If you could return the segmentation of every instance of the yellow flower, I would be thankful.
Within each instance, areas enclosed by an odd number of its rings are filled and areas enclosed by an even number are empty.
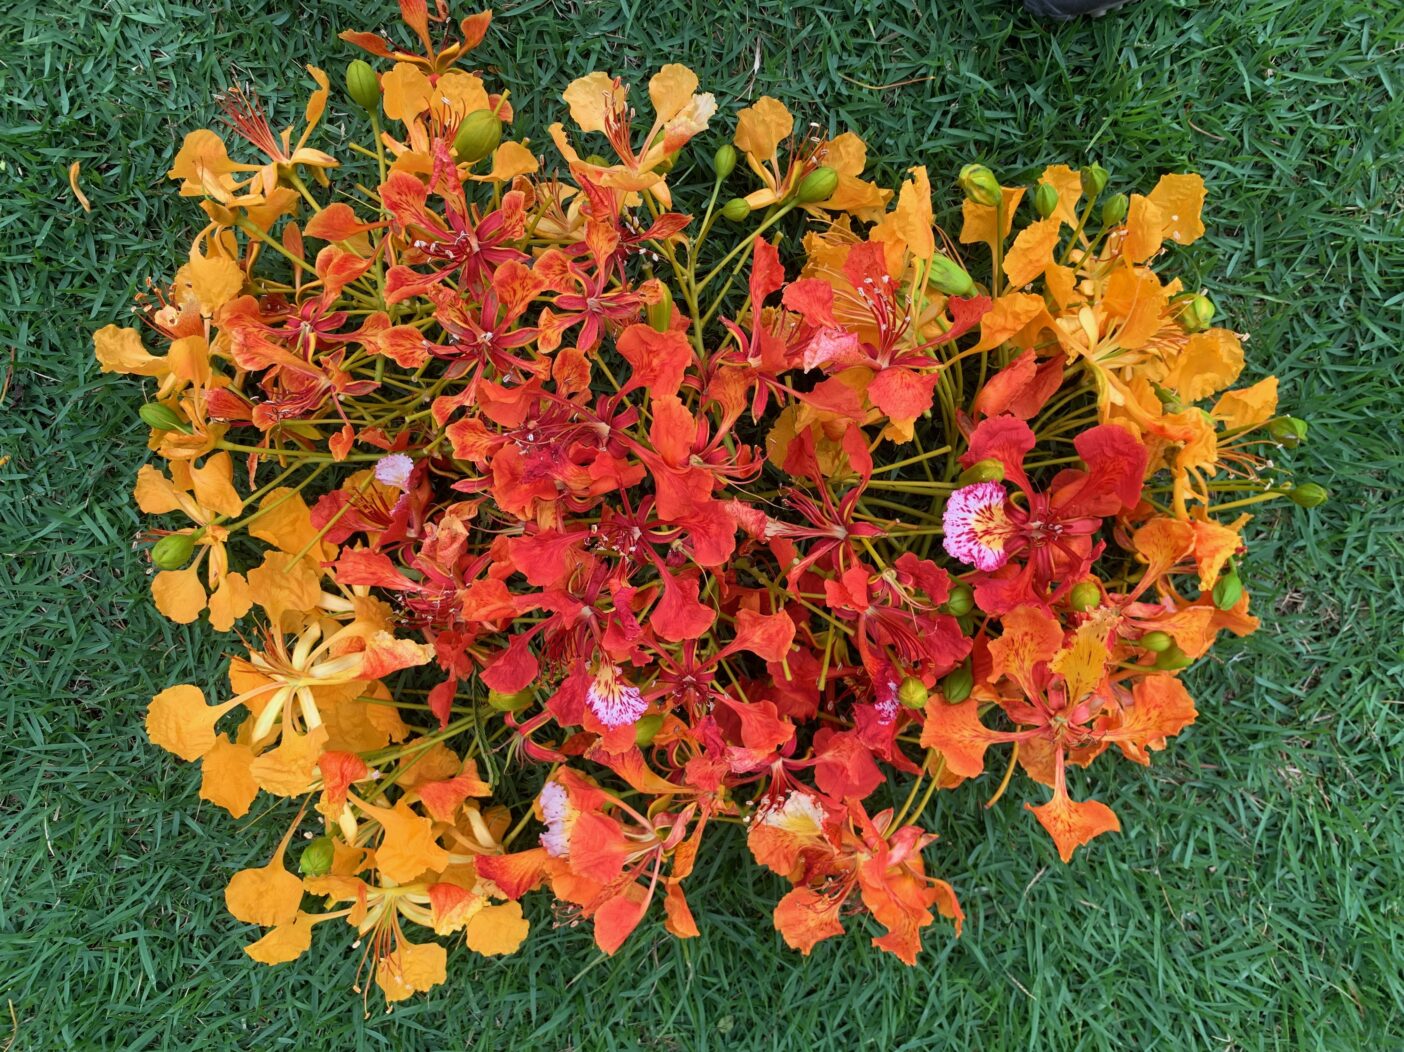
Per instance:
[[[717,106],[711,93],[697,93],[698,78],[687,66],[668,64],[650,79],[648,90],[656,118],[635,147],[631,125],[633,113],[627,103],[628,88],[619,79],[598,71],[573,81],[564,94],[574,122],[581,131],[603,133],[619,160],[617,164],[596,164],[581,158],[567,139],[563,125],[555,122],[548,131],[573,171],[580,173],[592,183],[628,193],[647,190],[666,208],[671,207],[671,196],[660,167],[677,154],[688,141],[706,128]]]
[[[309,98],[304,115],[304,129],[295,146],[292,142],[292,127],[275,134],[257,97],[235,86],[218,99],[232,130],[259,150],[267,160],[258,164],[237,163],[230,159],[224,139],[207,128],[188,133],[168,173],[169,178],[182,180],[180,193],[185,196],[205,196],[227,205],[255,204],[270,199],[282,180],[300,166],[308,167],[325,183],[325,170],[340,164],[336,159],[322,151],[310,148],[305,144],[323,116],[329,94],[328,75],[316,67],[307,67],[318,86]]]
[[[228,530],[219,522],[239,514],[244,504],[232,484],[232,460],[222,451],[207,458],[203,466],[197,467],[190,461],[172,461],[170,478],[149,464],[140,468],[134,494],[138,506],[150,515],[180,511],[196,525],[165,535],[188,537],[199,550],[194,562],[186,568],[160,571],[153,580],[152,590],[157,608],[174,622],[191,623],[208,607],[211,626],[226,632],[249,608],[253,601],[244,575],[229,570],[227,551]],[[200,568],[207,561],[203,581]]]

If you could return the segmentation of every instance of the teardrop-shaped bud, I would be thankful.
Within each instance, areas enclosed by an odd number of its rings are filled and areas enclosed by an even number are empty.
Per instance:
[[[178,570],[184,568],[192,557],[195,541],[193,534],[187,533],[174,533],[162,538],[155,543],[151,550],[151,559],[154,566],[161,570]]]
[[[302,875],[312,877],[323,876],[330,872],[335,856],[334,842],[330,836],[321,836],[310,841],[299,856],[298,869]]]
[[[1267,428],[1269,435],[1280,444],[1288,448],[1294,448],[1306,440],[1308,431],[1308,425],[1306,421],[1292,416],[1283,416],[1269,421]]]
[[[743,222],[751,213],[751,208],[748,202],[743,198],[738,197],[730,200],[724,205],[721,211],[722,216],[729,221],[735,223]]]
[[[1082,169],[1080,177],[1083,192],[1090,198],[1098,196],[1105,188],[1109,179],[1108,172],[1098,164],[1094,163]]]
[[[930,260],[927,277],[928,284],[946,295],[968,296],[976,289],[973,280],[968,272],[951,258],[937,254]]]
[[[1005,467],[1003,463],[995,458],[980,460],[963,471],[957,480],[959,485],[964,486],[982,482],[998,482],[1003,480],[1005,476]]]
[[[1190,666],[1195,661],[1178,646],[1172,643],[1170,647],[1158,654],[1154,666],[1158,670],[1176,671]]]
[[[654,713],[641,716],[635,725],[635,744],[641,748],[650,744],[662,726],[664,719],[663,715]]]
[[[972,163],[964,166],[958,176],[958,182],[969,199],[980,205],[995,206],[1002,201],[1002,191],[998,180],[989,168],[980,164]]]
[[[719,182],[729,177],[736,167],[739,157],[738,152],[734,146],[728,143],[723,145],[717,149],[713,157],[714,174]]]
[[[501,120],[489,110],[483,109],[471,112],[463,119],[454,138],[453,148],[460,163],[473,164],[492,154],[501,142],[503,126]]]
[[[137,412],[146,424],[156,430],[171,431],[179,431],[187,434],[191,433],[191,429],[172,408],[160,403],[144,403]]]
[[[1059,197],[1057,190],[1052,184],[1044,182],[1038,185],[1034,195],[1034,204],[1037,212],[1041,218],[1048,218],[1057,208]]]
[[[1156,653],[1163,653],[1174,645],[1174,640],[1168,633],[1161,631],[1151,631],[1142,635],[1139,640],[1140,646],[1145,650]]]
[[[1243,595],[1244,589],[1241,579],[1236,573],[1231,572],[1222,577],[1215,585],[1212,592],[1213,602],[1218,609],[1225,611],[1233,609],[1238,603]]]
[[[1216,309],[1211,300],[1206,296],[1200,294],[1191,298],[1180,313],[1180,321],[1183,328],[1189,332],[1200,332],[1208,329],[1214,317]]]
[[[810,204],[825,200],[832,196],[838,186],[839,179],[837,171],[827,166],[820,166],[803,178],[797,187],[796,198],[801,204]]]
[[[1126,219],[1129,209],[1129,200],[1126,194],[1118,193],[1107,199],[1103,204],[1101,212],[1102,224],[1106,227],[1116,226]]]
[[[674,300],[669,288],[665,283],[662,287],[662,295],[656,303],[649,304],[646,312],[648,323],[656,332],[663,333],[669,330],[672,317]]]
[[[1096,584],[1091,581],[1081,581],[1069,591],[1069,603],[1074,610],[1081,612],[1086,612],[1098,607],[1101,602],[1101,591]]]
[[[972,670],[966,665],[961,665],[946,676],[941,683],[941,688],[944,699],[948,704],[958,704],[968,698],[973,688],[974,683]]]
[[[533,699],[533,693],[530,688],[526,688],[509,694],[489,689],[488,702],[491,707],[499,711],[509,712],[516,712],[530,704]]]
[[[897,695],[900,704],[909,709],[919,709],[924,706],[929,696],[929,690],[921,680],[915,677],[909,676],[904,678],[898,689]]]
[[[960,617],[970,612],[974,606],[974,599],[973,592],[969,586],[962,583],[952,586],[943,608],[951,616]]]
[[[1329,491],[1316,483],[1306,483],[1295,487],[1288,493],[1289,499],[1302,508],[1313,508],[1319,506],[1327,501],[1329,497]]]
[[[357,58],[347,65],[345,80],[348,94],[357,105],[370,112],[378,111],[381,95],[381,89],[377,75],[368,62]]]

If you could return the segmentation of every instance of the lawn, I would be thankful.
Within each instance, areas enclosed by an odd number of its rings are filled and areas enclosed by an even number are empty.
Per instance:
[[[354,54],[334,33],[390,26],[390,0],[69,0],[0,12],[0,641],[0,1049],[709,1049],[1351,1049],[1404,1047],[1404,501],[1404,182],[1404,7],[1368,0],[1144,0],[1102,21],[1040,26],[1008,0],[759,2],[506,2],[481,53],[538,142],[570,77],[601,67],[636,79],[667,60],[690,64],[727,112],[766,92],[830,131],[858,130],[887,184],[911,162],[929,166],[948,222],[959,200],[952,176],[969,159],[1026,182],[1047,163],[1101,161],[1121,189],[1148,189],[1163,171],[1199,170],[1210,184],[1209,235],[1180,256],[1236,329],[1251,332],[1248,379],[1277,371],[1284,403],[1311,422],[1310,442],[1291,457],[1300,475],[1332,489],[1326,507],[1265,512],[1254,521],[1245,576],[1268,626],[1254,638],[1226,643],[1186,677],[1203,714],[1148,770],[1112,764],[1090,783],[1121,815],[1126,834],[1101,838],[1067,867],[1014,799],[987,814],[971,792],[938,797],[927,817],[943,834],[930,853],[970,914],[960,941],[938,924],[913,970],[873,951],[861,923],[804,959],[786,950],[768,920],[780,881],[740,862],[741,842],[711,856],[688,886],[703,937],[678,944],[654,920],[612,960],[599,955],[584,928],[552,928],[543,902],[525,952],[500,961],[452,951],[449,983],[387,1015],[350,992],[358,956],[341,932],[320,931],[315,955],[269,971],[243,957],[250,932],[223,912],[222,888],[233,869],[265,861],[282,817],[236,823],[196,801],[197,771],[147,744],[140,719],[150,693],[176,681],[213,682],[220,648],[207,628],[171,626],[151,608],[130,483],[147,454],[133,383],[97,373],[89,332],[122,317],[147,276],[166,278],[200,215],[163,177],[183,131],[212,120],[212,94],[235,78],[262,87],[285,114],[297,65],[315,59],[338,73]],[[66,166],[77,159],[94,210],[86,215],[66,188]]]

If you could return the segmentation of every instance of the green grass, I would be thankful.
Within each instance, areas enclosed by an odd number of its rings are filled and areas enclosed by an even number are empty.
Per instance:
[[[1109,762],[1090,782],[1120,812],[1127,834],[1102,838],[1065,868],[1016,800],[984,814],[974,792],[942,796],[927,817],[944,833],[929,858],[956,886],[971,919],[961,941],[937,925],[919,966],[909,970],[870,949],[864,924],[800,959],[769,928],[779,881],[741,862],[739,845],[710,854],[690,886],[703,937],[679,945],[653,921],[614,959],[601,959],[584,928],[553,929],[543,902],[526,953],[495,962],[455,949],[447,985],[386,1015],[350,994],[356,956],[342,931],[319,930],[315,955],[270,971],[240,953],[251,932],[223,913],[222,888],[231,870],[267,856],[278,821],[235,823],[196,801],[196,771],[147,745],[139,721],[150,693],[187,677],[213,682],[219,647],[206,629],[167,625],[150,606],[129,485],[146,453],[133,382],[97,373],[87,333],[122,316],[146,276],[168,276],[199,215],[162,177],[182,132],[212,118],[211,95],[235,75],[272,92],[277,113],[293,110],[291,69],[315,56],[336,71],[352,56],[335,30],[388,27],[394,4],[360,0],[69,0],[53,5],[6,5],[0,16],[0,375],[8,376],[0,420],[0,804],[0,1049],[884,1049],[1347,1049],[1404,1048],[1404,726],[1400,720],[1404,607],[1404,350],[1404,157],[1404,8],[1369,0],[1146,0],[1101,21],[1040,27],[1007,0],[767,2],[506,2],[483,53],[539,142],[567,79],[601,65],[637,79],[664,60],[690,63],[727,109],[769,92],[829,130],[858,129],[883,176],[920,162],[932,169],[947,219],[957,201],[949,179],[967,159],[1026,180],[1045,163],[1099,159],[1124,189],[1147,189],[1161,171],[1195,168],[1210,182],[1209,235],[1179,259],[1250,340],[1250,376],[1279,372],[1284,402],[1312,421],[1311,440],[1292,462],[1335,494],[1324,509],[1264,513],[1254,522],[1246,574],[1269,627],[1188,674],[1203,715],[1148,771]],[[94,212],[83,214],[64,186],[68,162],[79,159]]]

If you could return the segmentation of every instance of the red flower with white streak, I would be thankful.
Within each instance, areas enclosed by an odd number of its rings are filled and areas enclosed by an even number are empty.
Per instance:
[[[1104,545],[1091,542],[1106,518],[1131,509],[1139,502],[1147,457],[1146,450],[1129,432],[1115,425],[1101,425],[1078,434],[1073,445],[1087,467],[1059,471],[1046,489],[1035,489],[1024,469],[1024,458],[1035,447],[1035,435],[1026,422],[1005,416],[987,419],[976,427],[962,462],[968,465],[987,460],[996,460],[1023,499],[1012,498],[999,483],[986,482],[964,487],[951,495],[944,516],[944,548],[950,556],[977,568],[976,597],[982,609],[998,615],[1022,602],[1050,604],[1081,579]],[[1012,572],[998,573],[1010,562],[1016,566]]]

